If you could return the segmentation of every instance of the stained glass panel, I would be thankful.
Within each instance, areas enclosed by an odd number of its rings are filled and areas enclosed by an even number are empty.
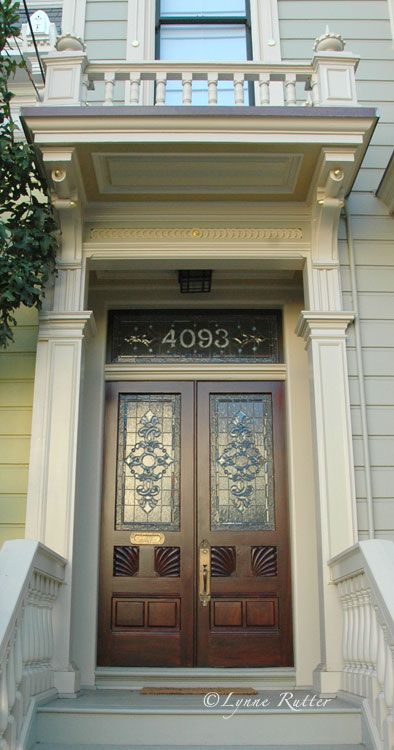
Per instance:
[[[227,362],[274,363],[282,361],[281,332],[281,312],[277,310],[174,310],[169,309],[156,311],[140,310],[111,311],[109,321],[109,342],[108,361],[114,363],[132,363],[201,362]]]
[[[275,530],[275,518],[273,474],[272,421],[272,405],[271,396],[267,394],[216,394],[210,396],[211,472],[211,530],[223,530],[236,527],[241,530]]]
[[[116,529],[179,530],[180,436],[180,396],[176,394],[128,394],[120,396],[118,438],[117,486],[116,509]]]

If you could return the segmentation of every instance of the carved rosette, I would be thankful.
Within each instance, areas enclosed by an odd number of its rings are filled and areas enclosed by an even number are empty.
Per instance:
[[[114,576],[120,576],[127,577],[136,575],[139,569],[139,548],[134,546],[114,546],[113,567],[113,572]]]
[[[154,560],[155,572],[161,577],[180,577],[180,547],[155,547],[154,556]]]
[[[211,575],[214,577],[229,577],[236,571],[236,548],[232,546],[213,546],[211,549]]]
[[[255,576],[259,576],[272,577],[278,575],[277,556],[277,548],[274,546],[257,546],[251,548],[251,553],[252,571]]]

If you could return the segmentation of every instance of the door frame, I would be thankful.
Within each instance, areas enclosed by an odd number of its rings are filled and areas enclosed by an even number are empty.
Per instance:
[[[319,660],[321,634],[319,620],[316,519],[316,496],[314,473],[310,383],[308,377],[308,359],[302,340],[293,333],[303,304],[299,301],[283,302],[284,357],[286,364],[274,365],[187,365],[134,366],[105,365],[107,310],[120,302],[118,298],[112,303],[106,294],[93,299],[97,331],[86,350],[85,382],[83,397],[81,462],[95,472],[96,478],[82,479],[79,486],[80,500],[77,504],[76,549],[80,573],[73,606],[74,629],[81,635],[72,645],[75,660],[81,667],[82,683],[87,686],[98,684],[110,687],[141,685],[141,668],[98,669],[96,661],[96,639],[91,636],[96,627],[99,547],[99,519],[100,498],[98,494],[103,456],[104,380],[230,380],[285,380],[286,410],[286,433],[288,450],[289,510],[292,571],[293,636],[295,668],[269,670],[271,687],[311,686],[314,669]],[[205,677],[219,679],[223,674],[223,684],[227,684],[225,669],[192,667],[167,670],[152,668],[142,670],[147,679],[160,684],[195,684],[201,674],[202,685]],[[236,669],[238,684],[266,685],[267,668],[246,669]],[[305,622],[304,611],[315,611],[317,616]],[[300,429],[303,429],[303,441],[299,440]],[[305,540],[305,526],[309,532]]]

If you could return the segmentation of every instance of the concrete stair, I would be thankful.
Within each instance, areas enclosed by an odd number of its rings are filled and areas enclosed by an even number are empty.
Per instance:
[[[332,699],[323,707],[312,706],[306,692],[292,691],[291,706],[296,700],[304,705],[293,711],[283,697],[284,691],[264,691],[248,700],[266,701],[265,706],[244,706],[245,696],[231,696],[223,706],[227,698],[221,695],[217,706],[208,707],[204,706],[204,696],[142,695],[138,690],[110,689],[84,690],[77,698],[54,700],[38,707],[30,745],[35,750],[164,750],[171,748],[178,750],[205,748],[231,750],[311,750],[357,750],[363,749],[361,714],[359,708],[338,699]]]

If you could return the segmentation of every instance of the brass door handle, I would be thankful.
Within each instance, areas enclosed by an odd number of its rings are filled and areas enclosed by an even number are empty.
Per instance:
[[[211,578],[211,561],[210,546],[207,540],[203,540],[200,545],[199,550],[199,596],[202,606],[206,607],[211,598],[210,590]]]

